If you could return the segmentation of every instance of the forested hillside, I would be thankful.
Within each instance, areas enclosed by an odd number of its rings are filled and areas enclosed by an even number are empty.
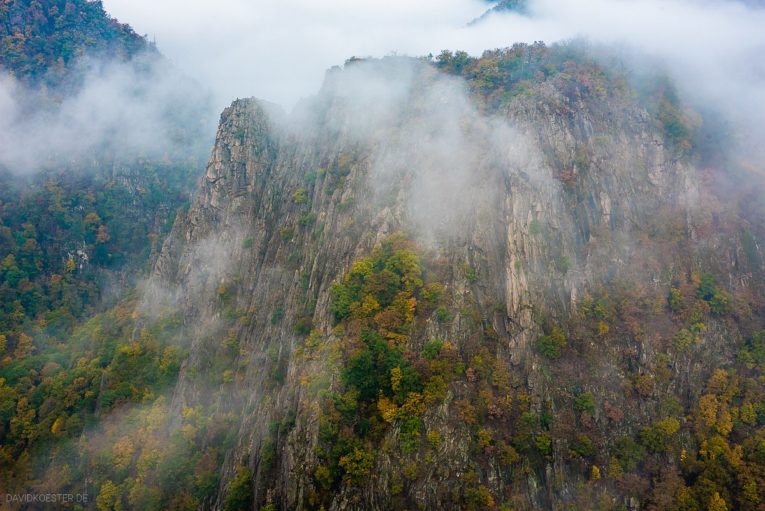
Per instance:
[[[13,151],[31,157],[0,163],[0,386],[1,488],[9,488],[10,479],[21,476],[7,469],[30,445],[42,446],[65,431],[79,432],[92,415],[75,412],[66,426],[62,418],[52,430],[49,418],[60,419],[62,410],[92,409],[94,396],[99,395],[98,402],[109,404],[127,392],[123,387],[107,400],[82,384],[86,380],[102,392],[101,375],[115,353],[118,331],[126,339],[131,332],[122,332],[119,321],[114,321],[107,333],[98,335],[94,349],[110,354],[100,363],[51,382],[54,367],[71,369],[81,363],[83,326],[106,321],[90,318],[124,300],[148,273],[179,208],[185,205],[202,166],[205,150],[203,94],[187,84],[178,82],[180,96],[161,129],[173,132],[164,154],[121,148],[124,133],[91,135],[79,133],[75,124],[67,131],[23,139],[25,147],[2,147],[5,155]],[[168,75],[170,69],[161,56],[145,39],[107,15],[99,1],[35,1],[0,2],[0,72],[9,76],[1,83],[15,104],[1,124],[0,140],[9,145],[19,130],[44,131],[59,118],[64,129],[80,94],[95,80],[106,80],[100,70],[115,68],[126,71],[122,76],[136,78],[135,101],[141,101],[142,93],[150,97],[153,82]],[[82,151],[70,152],[58,142],[44,137],[94,138]],[[20,403],[32,406],[32,423],[19,433]],[[75,398],[65,398],[59,392],[80,394]],[[172,372],[172,362],[163,370]],[[40,121],[24,125],[30,118]]]
[[[0,65],[20,80],[30,85],[51,87],[54,94],[64,93],[77,84],[77,75],[72,71],[82,57],[113,59],[125,61],[140,53],[153,50],[150,44],[126,25],[120,23],[106,14],[100,1],[76,0],[43,0],[25,1],[9,0],[0,3]]]

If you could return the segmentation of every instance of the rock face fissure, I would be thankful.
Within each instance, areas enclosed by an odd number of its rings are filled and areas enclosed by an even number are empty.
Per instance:
[[[216,499],[204,502],[207,509],[224,509],[241,466],[250,471],[251,505],[288,509],[319,509],[461,508],[509,501],[518,509],[561,508],[575,497],[591,475],[558,444],[525,468],[505,468],[487,448],[475,455],[475,428],[455,413],[455,403],[469,400],[475,355],[482,346],[509,368],[511,392],[535,413],[557,415],[557,394],[573,382],[560,380],[536,347],[539,338],[576,317],[581,301],[612,281],[666,291],[672,277],[704,264],[728,271],[732,282],[750,269],[736,267],[731,240],[697,239],[698,170],[667,147],[647,112],[631,98],[608,96],[593,98],[543,82],[490,115],[477,106],[464,83],[412,59],[355,62],[330,73],[321,92],[288,116],[255,99],[237,100],[223,112],[211,157],[190,210],[179,216],[156,264],[151,289],[179,309],[190,332],[189,353],[173,395],[172,410],[201,406],[235,415],[234,439],[226,454]],[[350,325],[335,327],[330,288],[358,261],[396,232],[411,240],[443,288],[442,308],[416,317],[405,349],[419,352],[431,338],[450,342],[471,370],[450,384],[446,398],[423,412],[423,432],[439,431],[438,448],[420,448],[400,458],[387,447],[396,443],[401,427],[394,422],[384,433],[368,477],[361,483],[342,476],[323,488],[317,474],[324,442],[320,434],[327,394],[343,388],[343,342]],[[588,369],[592,391],[618,407],[626,399],[618,390],[624,377],[619,365],[605,358]],[[595,413],[593,431],[635,428],[650,410],[623,404],[635,417],[616,425]],[[712,361],[724,355],[715,348],[730,331],[723,325],[710,325],[707,342]],[[648,342],[634,336],[624,342],[645,360],[656,356]],[[236,352],[224,368],[215,363],[229,347],[226,339],[236,339]],[[691,384],[678,377],[676,394],[693,393]],[[320,347],[306,357],[306,336]],[[706,370],[689,360],[688,374]],[[475,496],[459,489],[467,484],[477,488]],[[602,346],[603,351],[627,349],[615,344]],[[401,477],[409,462],[416,468]]]

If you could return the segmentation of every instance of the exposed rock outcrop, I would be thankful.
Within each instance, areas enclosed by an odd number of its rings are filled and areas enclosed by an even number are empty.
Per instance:
[[[492,114],[482,112],[463,84],[416,60],[393,58],[352,64],[330,73],[321,92],[288,117],[256,99],[238,100],[223,112],[213,152],[190,211],[179,217],[154,269],[153,285],[171,290],[191,332],[190,350],[173,397],[174,410],[201,404],[236,414],[236,437],[226,456],[217,499],[204,505],[220,510],[239,465],[251,470],[255,507],[273,503],[279,510],[317,507],[317,454],[323,391],[340,385],[337,345],[343,334],[334,328],[329,289],[359,259],[393,233],[404,231],[439,268],[449,315],[418,318],[409,341],[412,351],[434,338],[448,340],[467,361],[482,343],[510,368],[513,392],[530,401],[529,408],[558,421],[558,406],[569,392],[575,367],[587,357],[570,360],[571,369],[550,370],[534,345],[551,323],[565,324],[579,316],[581,302],[611,282],[664,294],[672,279],[711,261],[739,286],[742,269],[734,261],[738,240],[696,234],[708,220],[696,208],[700,200],[700,171],[666,144],[647,111],[627,94],[594,94],[566,88],[566,82],[545,81]],[[461,508],[454,494],[470,473],[493,496],[509,500],[519,509],[561,509],[583,494],[589,470],[556,440],[549,455],[521,470],[506,470],[490,455],[476,473],[472,428],[455,416],[453,405],[470,383],[454,382],[445,401],[424,413],[425,430],[440,432],[441,444],[427,459],[419,451],[408,458],[420,467],[396,497],[391,489],[401,470],[400,460],[381,447],[368,480],[359,487],[345,481],[332,490],[331,509],[391,509],[404,500],[412,509]],[[589,376],[579,383],[627,418],[614,423],[599,410],[588,415],[594,436],[631,431],[657,415],[656,405],[625,398],[622,352],[632,350],[642,366],[655,362],[660,328],[647,325],[642,333],[581,351],[603,355],[584,370]],[[716,362],[731,357],[725,339],[736,334],[734,326],[713,322],[704,337],[703,364],[691,358],[674,385],[676,395],[692,396]],[[233,365],[215,365],[226,334],[239,340]],[[301,356],[306,331],[316,331],[324,347],[311,357]],[[394,444],[398,435],[395,424],[385,436]],[[235,373],[220,384],[221,370]],[[638,504],[616,491],[628,507]],[[288,419],[290,428],[272,427]]]

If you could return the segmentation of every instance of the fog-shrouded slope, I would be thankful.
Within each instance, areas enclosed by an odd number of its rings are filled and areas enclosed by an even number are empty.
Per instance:
[[[203,169],[213,131],[207,132],[208,102],[204,90],[180,74],[146,40],[107,16],[99,1],[0,1],[0,490],[3,509],[20,505],[6,500],[6,494],[51,489],[35,486],[43,466],[39,460],[55,441],[63,450],[72,448],[71,440],[96,421],[101,411],[142,395],[147,388],[164,387],[175,380],[177,351],[157,349],[164,363],[152,365],[156,351],[145,347],[140,364],[118,349],[130,334],[124,307],[112,309],[115,303],[130,299],[133,286],[147,276],[179,208],[187,205],[194,181]],[[124,381],[137,375],[153,381],[137,389]],[[63,471],[64,480],[84,481],[84,476]],[[77,493],[90,491],[80,483]]]
[[[477,508],[546,509],[678,509],[719,505],[755,509],[762,496],[762,272],[761,227],[727,195],[716,196],[714,187],[735,170],[694,165],[694,135],[701,122],[674,97],[668,84],[657,84],[650,94],[635,94],[625,80],[561,46],[551,50],[540,45],[493,53],[461,64],[442,54],[436,67],[466,75],[470,84],[442,75],[430,64],[404,59],[353,62],[329,74],[321,93],[288,118],[256,99],[236,101],[222,116],[214,151],[191,210],[177,221],[159,259],[148,298],[178,307],[189,330],[188,356],[167,409],[170,416],[190,410],[228,418],[233,436],[223,454],[218,487],[202,505],[210,508],[332,509]],[[198,430],[197,445],[218,449]]]
[[[744,200],[762,184],[749,178],[746,191],[736,193],[755,165],[727,155],[700,158],[702,119],[679,100],[665,80],[637,92],[626,77],[597,65],[575,47],[534,45],[487,53],[480,59],[444,52],[435,62],[397,57],[350,61],[328,73],[321,91],[288,115],[256,99],[237,100],[222,114],[212,154],[189,210],[178,215],[143,292],[76,333],[80,353],[46,370],[52,379],[80,371],[82,397],[50,419],[52,449],[16,463],[16,480],[68,492],[87,486],[100,509],[757,509],[764,498],[765,442],[762,209]],[[17,444],[40,442],[25,436],[34,402],[8,399],[6,437]],[[95,416],[101,421],[84,430],[74,419]],[[117,341],[98,348],[106,330]]]
[[[479,17],[469,23],[472,25],[478,23],[486,19],[490,16],[497,13],[514,13],[523,15],[527,15],[529,13],[527,0],[502,0],[490,3],[495,4]]]
[[[149,42],[105,13],[101,3],[78,0],[46,1],[12,0],[0,4],[0,262],[0,338],[4,339],[0,355],[0,371],[12,364],[25,364],[24,356],[47,354],[59,342],[66,343],[75,325],[112,305],[150,269],[160,243],[171,227],[176,209],[186,204],[196,177],[203,167],[209,148],[206,120],[209,106],[205,91],[175,70]]]
[[[65,84],[70,86],[77,82],[71,68],[78,64],[77,59],[85,55],[94,57],[125,61],[141,53],[154,50],[146,40],[137,34],[127,25],[122,24],[105,14],[101,1],[71,0],[40,0],[36,1],[10,0],[0,4],[0,64],[15,75],[18,79],[32,86],[44,86],[59,88]]]
[[[209,144],[206,121],[209,98],[201,86],[179,72],[146,39],[108,15],[99,1],[73,0],[9,0],[0,5],[0,143],[3,149],[0,159],[0,170],[22,175],[65,167],[76,169],[117,159],[130,163],[138,159],[175,160],[199,156],[202,146]]]

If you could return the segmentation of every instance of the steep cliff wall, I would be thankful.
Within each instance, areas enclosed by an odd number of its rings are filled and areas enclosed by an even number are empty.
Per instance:
[[[514,509],[610,508],[646,506],[650,489],[616,476],[612,464],[619,438],[636,437],[641,429],[692,408],[710,373],[733,360],[734,345],[747,336],[738,322],[706,312],[706,326],[688,353],[675,348],[674,332],[682,325],[665,301],[670,288],[692,286],[697,272],[714,272],[730,292],[758,293],[752,276],[762,272],[758,245],[752,240],[750,262],[741,263],[743,220],[727,209],[704,201],[703,173],[669,143],[651,115],[624,86],[601,76],[600,89],[569,75],[538,82],[490,112],[460,81],[414,59],[353,62],[329,73],[322,91],[288,116],[258,100],[238,100],[223,112],[212,156],[190,211],[178,219],[158,261],[144,303],[145,313],[164,303],[180,310],[188,337],[189,357],[183,364],[170,408],[179,417],[197,406],[230,422],[219,486],[204,508],[235,509],[239,506],[276,509],[484,508],[504,503]],[[373,433],[350,427],[363,448],[331,454],[345,423],[332,418],[343,392],[353,388],[347,376],[364,316],[337,314],[332,289],[357,262],[387,243],[413,251],[422,262],[423,278],[440,292],[430,307],[421,289],[405,334],[395,347],[423,374],[435,370],[420,354],[435,340],[447,343],[456,368],[442,392],[424,393],[413,446],[401,447],[407,425],[400,414],[386,424],[370,406]],[[674,450],[655,454],[668,465],[678,462]],[[721,218],[735,227],[723,230],[710,227]],[[691,450],[690,431],[678,445]],[[325,427],[334,423],[340,430],[334,437]]]

